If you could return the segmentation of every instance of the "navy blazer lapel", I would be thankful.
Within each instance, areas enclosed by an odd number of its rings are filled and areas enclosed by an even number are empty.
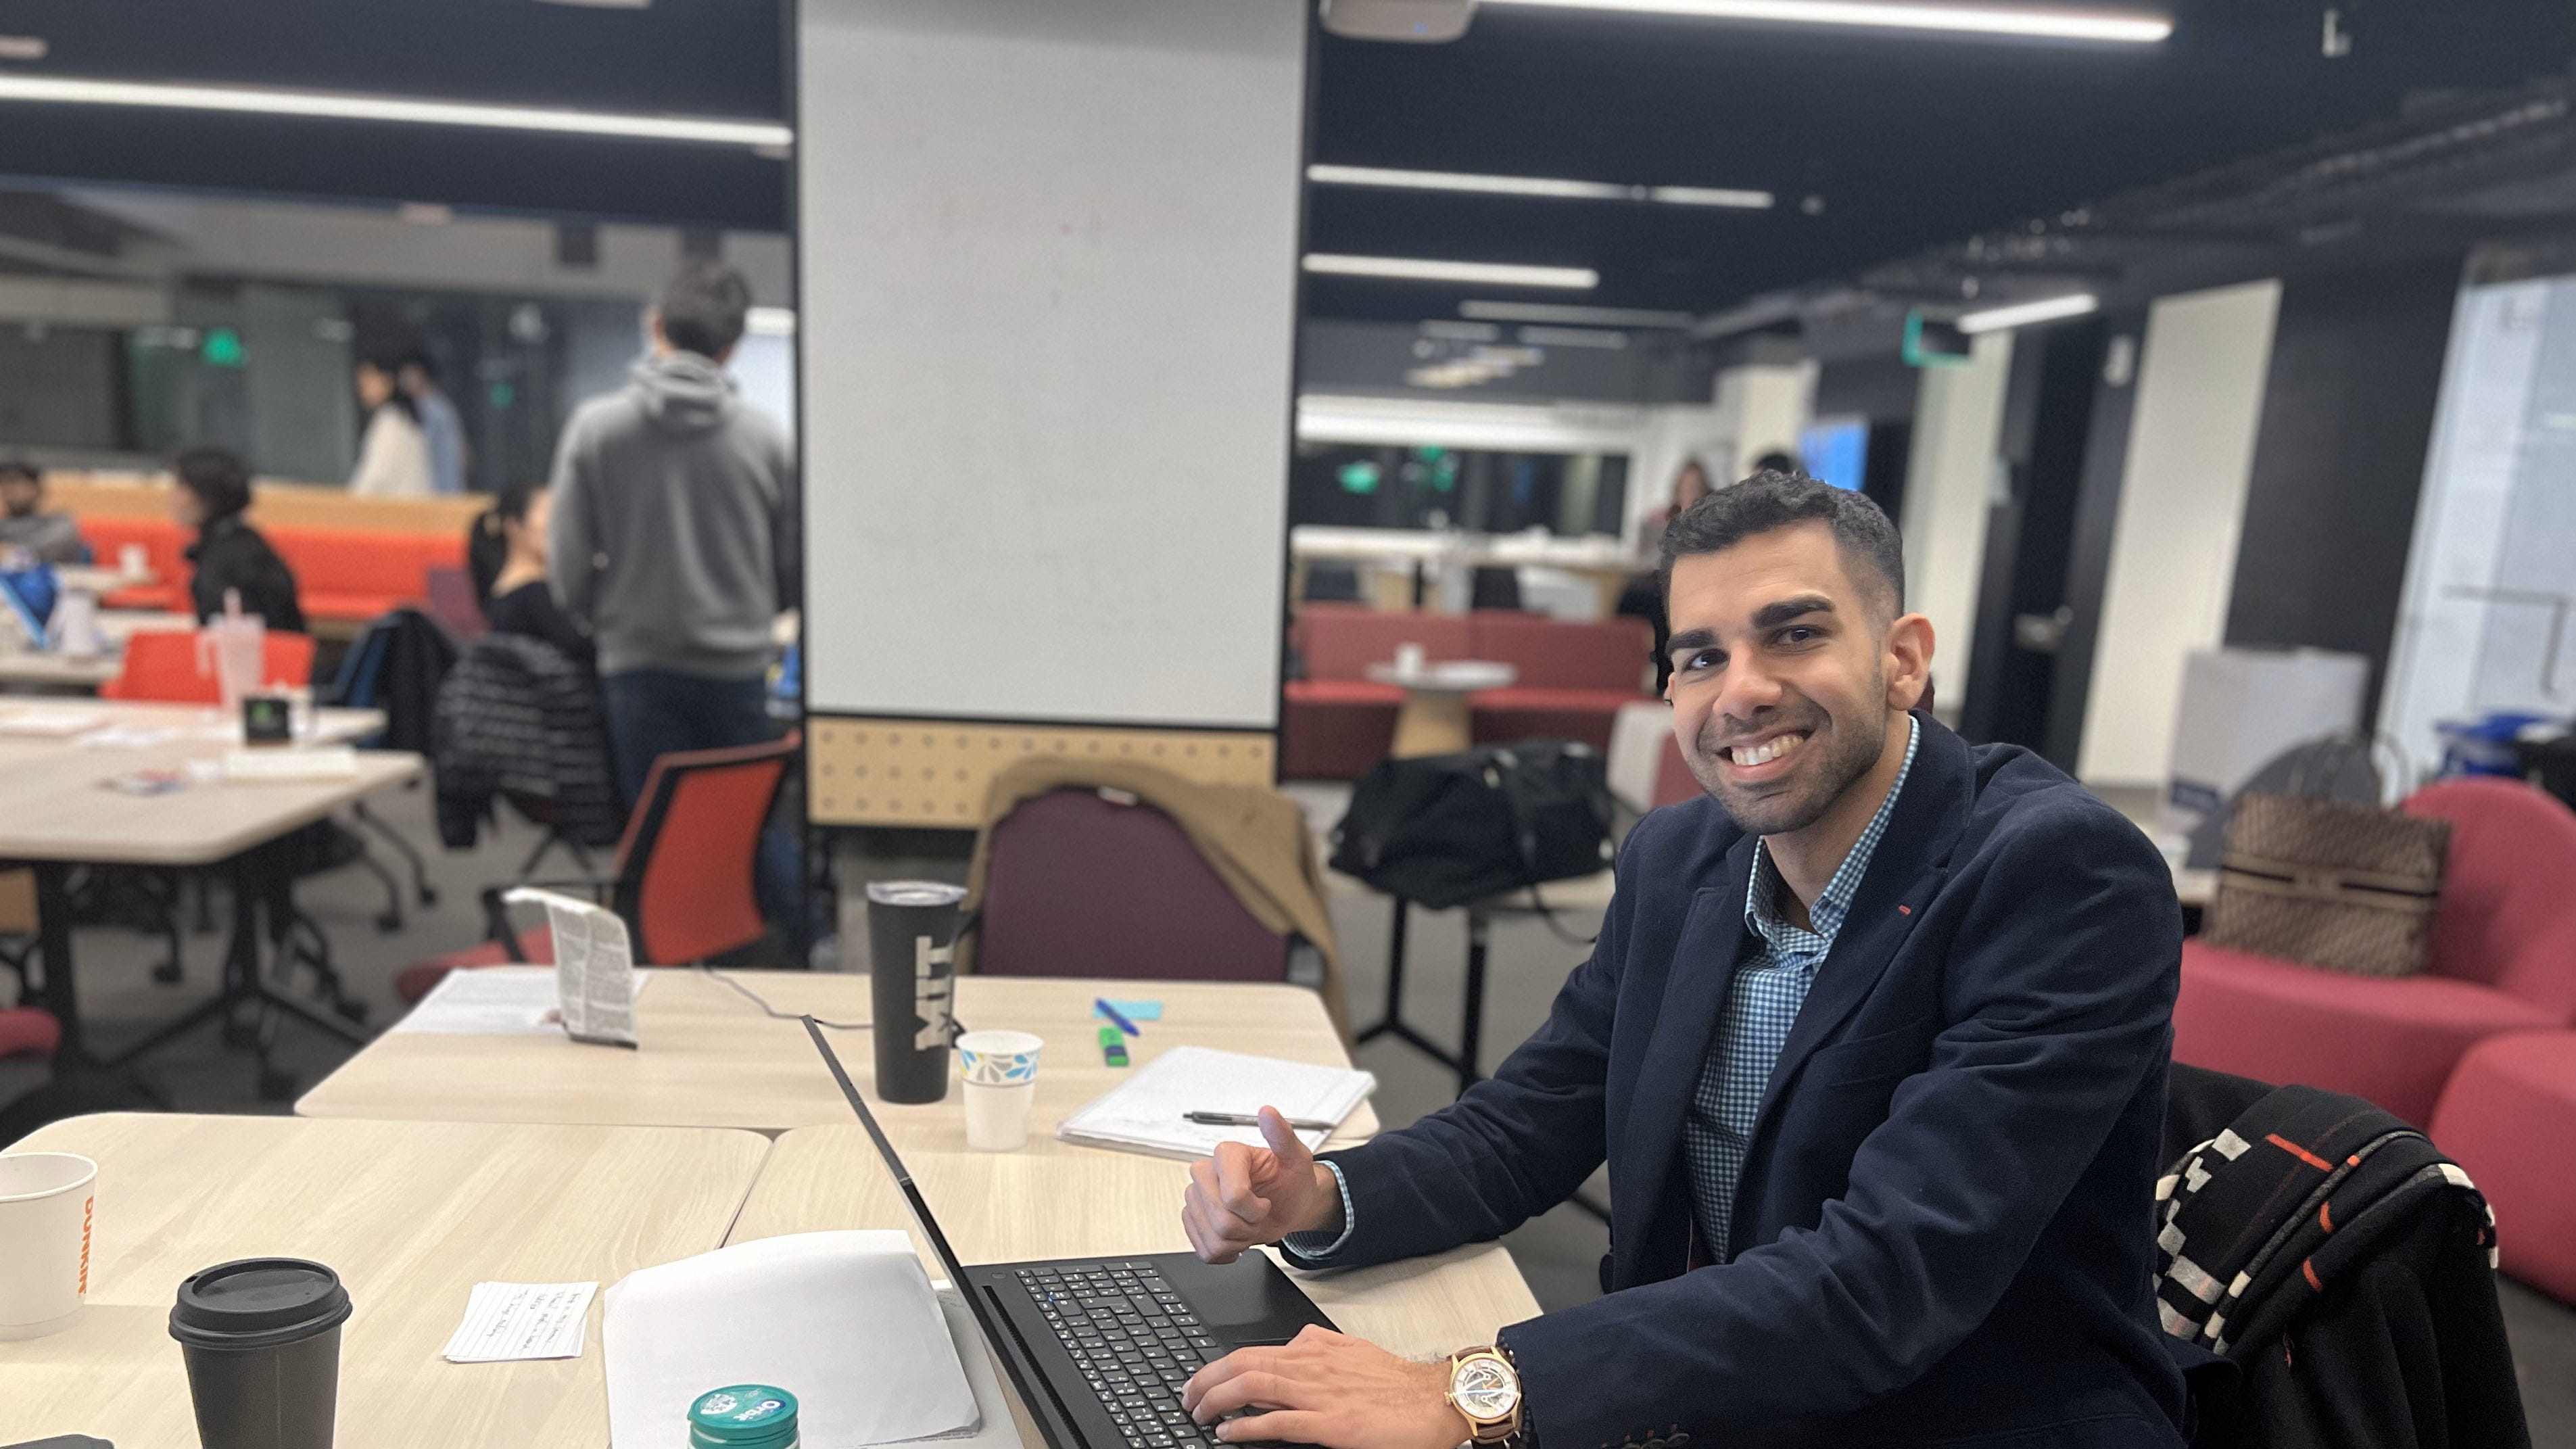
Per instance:
[[[1952,732],[1925,717],[1916,758],[1884,834],[1865,871],[1851,909],[1811,987],[1770,1076],[1754,1131],[1758,1134],[1784,1083],[1868,995],[1946,877],[1948,860],[1973,803],[1972,761],[1966,744]]]
[[[1744,902],[1750,876],[1754,840],[1746,835],[1728,852],[1718,880],[1695,891],[1676,944],[1657,1018],[1636,1082],[1622,1149],[1613,1154],[1613,1203],[1634,1206],[1640,1229],[1659,1210],[1674,1154],[1679,1150],[1684,1112],[1711,1045],[1731,978],[1744,945]],[[1633,1245],[1642,1231],[1627,1234]]]

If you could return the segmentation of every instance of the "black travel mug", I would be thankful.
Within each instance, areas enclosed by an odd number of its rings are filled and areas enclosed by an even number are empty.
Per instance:
[[[943,1100],[948,1089],[950,1045],[953,1033],[953,955],[964,888],[932,882],[901,881],[870,883],[867,888],[870,933],[876,1092],[889,1103],[928,1103]]]
[[[182,1345],[202,1449],[329,1449],[333,1442],[340,1333],[353,1305],[333,1270],[317,1263],[284,1258],[236,1260],[202,1270],[181,1283],[170,1319],[170,1333]]]

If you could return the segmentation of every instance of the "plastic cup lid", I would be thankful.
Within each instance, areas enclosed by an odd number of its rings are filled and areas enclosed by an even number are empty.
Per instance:
[[[870,882],[866,888],[868,899],[873,903],[895,906],[930,906],[951,905],[962,902],[967,892],[964,887],[944,883],[924,881]]]
[[[170,1333],[183,1344],[201,1348],[254,1349],[278,1346],[323,1333],[345,1321],[353,1310],[349,1296],[332,1269],[308,1261],[282,1258],[237,1260],[202,1270],[181,1283],[170,1318]]]
[[[690,1443],[694,1446],[727,1446],[732,1449],[758,1449],[792,1442],[797,1432],[798,1402],[793,1394],[771,1385],[741,1384],[707,1391],[693,1402],[689,1413]]]

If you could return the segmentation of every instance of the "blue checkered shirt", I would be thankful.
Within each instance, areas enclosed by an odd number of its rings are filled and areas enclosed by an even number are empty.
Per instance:
[[[1696,1225],[1705,1251],[1714,1262],[1726,1262],[1734,1199],[1767,1083],[1817,973],[1849,911],[1870,860],[1884,833],[1919,747],[1919,724],[1909,718],[1909,740],[1903,764],[1885,799],[1808,912],[1813,929],[1803,929],[1784,920],[1774,905],[1782,883],[1760,840],[1756,842],[1745,908],[1746,928],[1764,943],[1760,952],[1736,970],[1722,1015],[1714,1051],[1703,1061],[1683,1130]]]

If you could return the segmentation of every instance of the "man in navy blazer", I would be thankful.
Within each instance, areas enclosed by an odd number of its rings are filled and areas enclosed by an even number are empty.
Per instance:
[[[1911,706],[1928,681],[1932,627],[1900,609],[1903,564],[1894,528],[1868,499],[1795,475],[1767,473],[1702,499],[1663,540],[1677,741],[1707,796],[1648,815],[1627,838],[1601,935],[1532,1038],[1451,1107],[1319,1162],[1268,1112],[1265,1149],[1230,1146],[1194,1167],[1183,1223],[1212,1262],[1276,1241],[1305,1268],[1363,1266],[1492,1239],[1567,1199],[1606,1159],[1614,1208],[1600,1299],[1503,1328],[1492,1361],[1419,1364],[1319,1328],[1282,1347],[1243,1350],[1199,1372],[1183,1400],[1225,1440],[1292,1440],[1347,1449],[1452,1449],[1464,1440],[1547,1449],[1730,1449],[1751,1445],[1993,1445],[2021,1449],[2172,1449],[2184,1398],[2154,1315],[2152,1198],[2182,927],[2166,864],[2138,831],[2056,769],[2018,746],[1971,746]],[[1518,1388],[1518,1417],[1495,1421],[1502,1377]]]

